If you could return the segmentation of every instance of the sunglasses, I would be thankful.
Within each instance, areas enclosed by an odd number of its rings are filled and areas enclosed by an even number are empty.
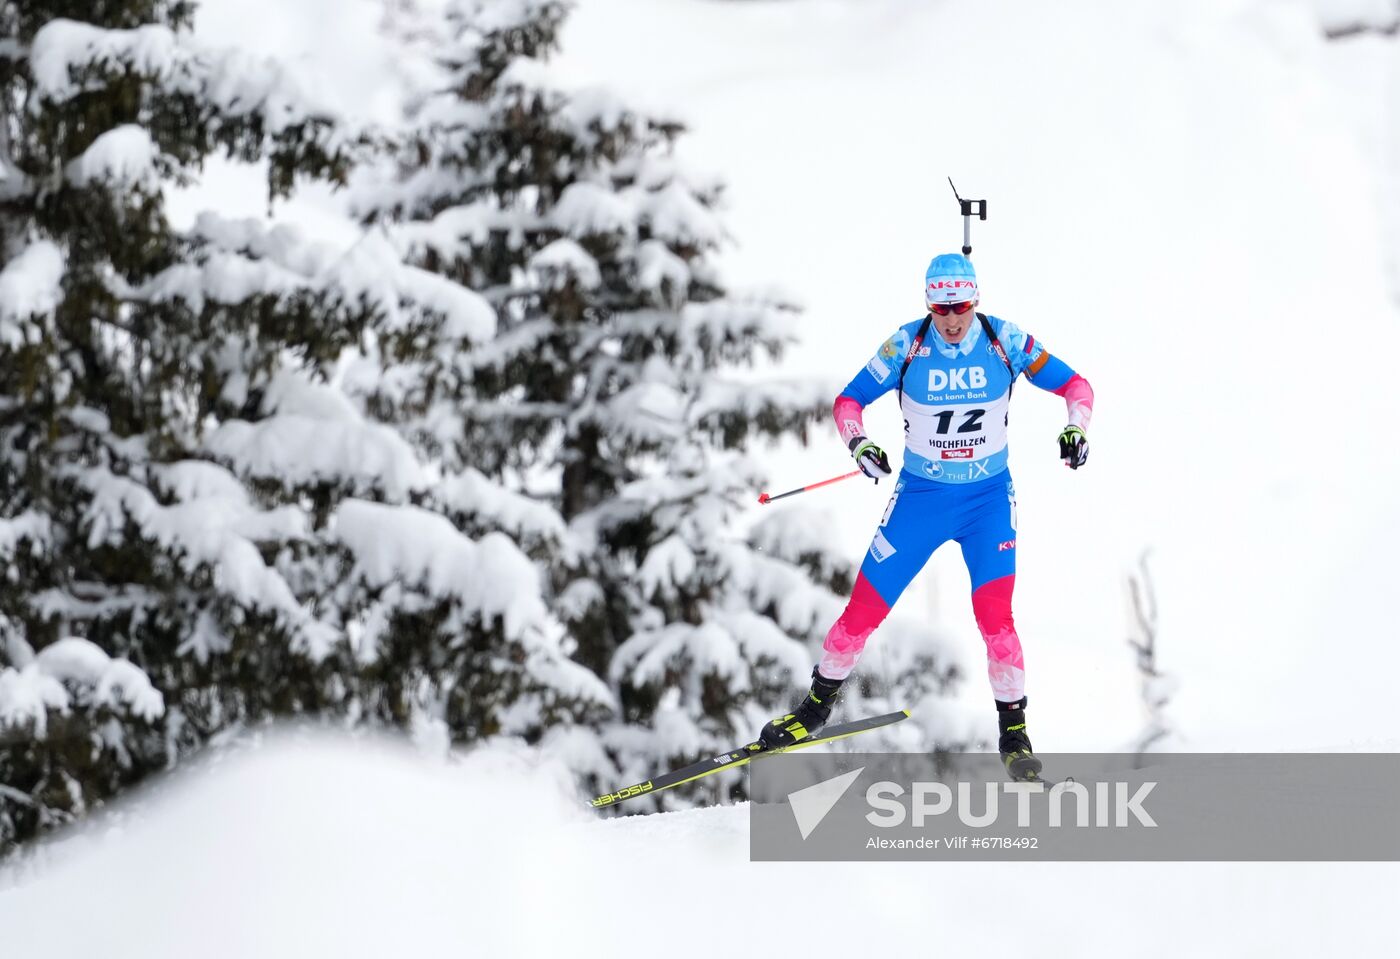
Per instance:
[[[974,305],[974,301],[964,301],[955,303],[940,303],[930,304],[930,308],[932,312],[940,316],[946,316],[950,313],[958,315],[962,315],[970,311]]]

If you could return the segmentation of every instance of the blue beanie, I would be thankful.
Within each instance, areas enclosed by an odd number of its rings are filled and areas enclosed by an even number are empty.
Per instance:
[[[942,302],[958,302],[976,299],[979,295],[975,271],[969,259],[960,253],[938,255],[931,261],[926,272],[926,303],[930,305]]]

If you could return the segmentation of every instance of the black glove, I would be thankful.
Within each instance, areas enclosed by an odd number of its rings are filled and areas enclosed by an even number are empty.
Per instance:
[[[1061,460],[1072,469],[1077,469],[1086,463],[1088,456],[1088,447],[1086,433],[1079,426],[1069,425],[1062,431],[1058,438]]]
[[[878,483],[879,479],[890,476],[892,471],[887,454],[881,448],[864,436],[857,436],[852,439],[848,446],[857,465],[865,475],[873,479]]]

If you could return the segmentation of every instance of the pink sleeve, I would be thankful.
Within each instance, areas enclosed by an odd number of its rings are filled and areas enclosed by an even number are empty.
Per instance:
[[[838,396],[834,404],[833,413],[839,432],[844,443],[849,446],[851,440],[857,436],[861,436],[865,434],[863,423],[863,406],[852,397],[843,394]]]
[[[1066,400],[1068,415],[1068,423],[1087,430],[1092,414],[1094,394],[1089,382],[1076,373],[1064,385],[1052,391]]]

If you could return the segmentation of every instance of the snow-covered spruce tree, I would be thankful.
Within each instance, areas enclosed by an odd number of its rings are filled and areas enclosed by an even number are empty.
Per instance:
[[[359,202],[368,222],[388,223],[402,250],[418,264],[483,293],[497,310],[502,329],[494,342],[470,355],[470,395],[420,419],[454,468],[474,468],[554,507],[567,524],[567,548],[542,557],[550,576],[552,609],[567,625],[575,659],[612,686],[621,711],[598,731],[557,727],[547,739],[597,784],[641,778],[660,765],[685,761],[748,736],[805,682],[816,646],[839,610],[852,570],[781,542],[802,524],[776,517],[745,541],[735,524],[759,487],[763,445],[825,418],[833,391],[816,383],[762,380],[751,367],[781,354],[795,310],[777,297],[737,295],[726,290],[710,258],[726,237],[716,213],[721,185],[687,172],[672,153],[680,123],[634,110],[606,91],[571,91],[556,83],[545,61],[569,5],[560,0],[466,1],[453,5],[441,57],[447,80],[416,111],[416,132],[391,180],[364,186]],[[894,678],[935,688],[951,679],[925,646],[906,645]]]
[[[0,225],[0,552],[8,586],[0,595],[0,848],[66,820],[224,729],[270,716],[307,713],[405,723],[440,716],[479,734],[529,723],[510,712],[521,697],[568,704],[589,696],[588,676],[559,655],[560,629],[547,618],[536,569],[506,536],[467,536],[452,522],[471,510],[511,514],[513,500],[477,475],[451,476],[340,387],[348,377],[376,375],[404,408],[435,394],[461,352],[495,334],[494,311],[476,294],[400,262],[384,236],[370,234],[345,251],[305,243],[293,230],[205,215],[187,236],[172,230],[164,214],[162,186],[188,178],[216,151],[266,164],[271,195],[286,194],[301,176],[343,181],[360,141],[274,63],[199,47],[187,33],[191,4],[158,0],[114,0],[100,4],[0,3]],[[463,676],[477,676],[481,695],[460,693]]]

